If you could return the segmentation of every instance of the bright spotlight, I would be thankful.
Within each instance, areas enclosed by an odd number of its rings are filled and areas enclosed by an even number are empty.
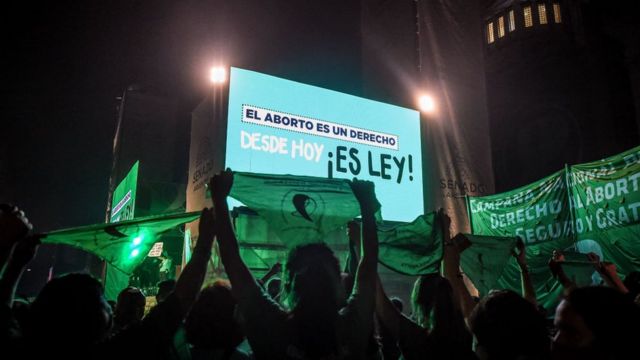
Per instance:
[[[220,66],[216,67],[211,68],[210,73],[210,81],[214,84],[221,84],[226,82],[226,77],[227,73],[225,68]]]
[[[424,94],[419,97],[418,102],[419,108],[421,112],[428,113],[433,113],[436,109],[436,104],[434,99],[430,95]]]

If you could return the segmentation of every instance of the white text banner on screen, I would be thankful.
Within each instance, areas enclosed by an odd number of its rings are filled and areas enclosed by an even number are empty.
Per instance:
[[[363,129],[334,122],[306,117],[262,108],[243,104],[242,121],[245,122],[295,132],[318,136],[394,150],[399,150],[398,136],[370,130]]]

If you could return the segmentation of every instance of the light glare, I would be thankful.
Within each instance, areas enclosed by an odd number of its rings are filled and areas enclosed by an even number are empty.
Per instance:
[[[436,107],[435,100],[429,95],[424,94],[426,95],[421,95],[419,98],[418,104],[419,104],[420,111],[427,113],[432,113],[435,111]]]
[[[226,69],[223,67],[219,66],[217,67],[213,67],[210,71],[210,81],[215,84],[221,84],[225,82],[226,82]]]

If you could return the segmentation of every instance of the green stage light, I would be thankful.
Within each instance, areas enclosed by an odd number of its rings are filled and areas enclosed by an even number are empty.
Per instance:
[[[135,257],[139,255],[139,249],[134,249],[131,253],[131,257]]]
[[[135,237],[132,242],[133,246],[137,246],[140,245],[143,239],[143,237],[144,236],[140,235],[136,237]]]

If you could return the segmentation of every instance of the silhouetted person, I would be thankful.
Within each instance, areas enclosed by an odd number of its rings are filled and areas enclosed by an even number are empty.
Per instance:
[[[377,316],[378,332],[378,336],[380,343],[380,347],[382,354],[382,358],[385,360],[395,360],[399,359],[401,355],[401,351],[397,343],[397,339],[395,339],[390,331],[383,325],[381,320]],[[401,313],[402,313],[404,305],[401,299],[397,297],[391,297],[389,299],[394,307]]]
[[[515,292],[508,290],[492,291],[477,304],[470,317],[470,327],[477,340],[476,353],[481,360],[488,359],[547,359],[549,355],[549,338],[544,317],[540,313],[534,305]]]
[[[158,272],[159,280],[163,281],[175,278],[175,269],[173,265],[173,261],[171,257],[166,250],[163,250],[161,255],[162,256],[158,257],[159,265],[158,263],[159,268]]]
[[[212,196],[216,217],[220,221],[217,233],[221,259],[231,282],[233,295],[238,299],[249,342],[257,359],[274,359],[293,358],[310,359],[333,358],[362,358],[366,355],[372,330],[376,269],[378,249],[376,228],[374,214],[378,206],[371,183],[354,180],[351,184],[353,192],[360,204],[363,222],[363,255],[358,267],[354,289],[346,306],[341,307],[344,291],[341,281],[338,261],[332,251],[324,244],[314,244],[299,246],[289,252],[285,266],[281,298],[288,310],[282,308],[263,292],[240,257],[239,247],[231,226],[226,199],[233,183],[233,174],[228,170],[211,179]]]
[[[26,236],[16,242],[0,280],[0,299],[3,306],[0,313],[0,341],[3,345],[3,354],[19,354],[22,358],[83,359],[114,359],[125,355],[129,358],[164,358],[177,329],[200,290],[206,271],[214,235],[213,217],[211,211],[204,209],[200,220],[199,238],[190,261],[185,267],[173,293],[161,304],[156,307],[142,320],[125,328],[113,336],[109,337],[112,321],[112,309],[105,299],[101,282],[86,274],[71,274],[56,278],[47,283],[33,302],[23,328],[17,334],[11,326],[16,323],[11,313],[6,311],[8,305],[12,304],[17,282],[22,271],[30,259],[34,257],[38,237]],[[11,335],[18,334],[18,338]]]
[[[235,316],[236,302],[231,293],[230,285],[224,281],[217,281],[213,285],[202,290],[196,302],[193,306],[186,319],[185,324],[186,339],[191,346],[190,352],[192,360],[206,360],[229,359],[233,360],[250,359],[247,354],[237,349],[238,345],[243,341],[244,335]]]
[[[144,293],[139,289],[135,287],[127,287],[120,292],[117,299],[114,315],[114,331],[116,332],[131,325],[141,321],[144,315],[146,300]]]
[[[553,357],[557,359],[629,359],[637,356],[638,342],[640,338],[640,308],[633,304],[628,297],[612,288],[595,286],[573,289],[557,308],[554,321],[557,331],[553,339],[552,348]]]
[[[70,274],[53,279],[47,283],[33,302],[31,308],[28,324],[25,328],[25,334],[28,342],[27,351],[43,354],[71,356],[90,353],[95,345],[106,339],[112,326],[112,316],[111,307],[104,297],[102,285],[98,280],[87,274]]]
[[[172,279],[168,279],[170,280],[165,280],[160,282],[157,284],[158,290],[157,294],[156,295],[156,301],[158,304],[162,302],[174,291],[176,283],[176,280]]]
[[[387,335],[395,339],[404,359],[465,359],[474,358],[471,347],[472,341],[471,334],[467,331],[463,316],[454,297],[452,288],[448,280],[437,274],[421,275],[415,282],[411,297],[413,315],[412,319],[404,316],[385,294],[381,284],[379,281],[376,303],[376,313],[379,317]]]

